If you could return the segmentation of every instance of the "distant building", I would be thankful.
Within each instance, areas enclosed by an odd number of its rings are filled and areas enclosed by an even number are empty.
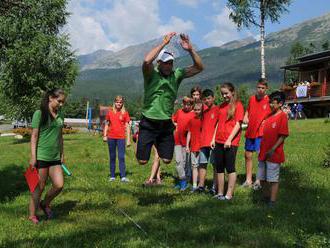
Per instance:
[[[299,63],[283,66],[280,68],[284,70],[284,82],[281,88],[286,93],[286,103],[290,104],[297,103],[303,104],[305,114],[309,117],[322,117],[329,116],[330,110],[330,50],[306,55],[305,56],[298,58]],[[287,71],[294,71],[298,73],[298,82],[288,82]]]

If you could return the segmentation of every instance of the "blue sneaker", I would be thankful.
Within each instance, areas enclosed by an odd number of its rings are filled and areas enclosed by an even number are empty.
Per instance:
[[[180,189],[181,191],[185,191],[188,187],[188,184],[186,180],[181,180],[180,183]]]

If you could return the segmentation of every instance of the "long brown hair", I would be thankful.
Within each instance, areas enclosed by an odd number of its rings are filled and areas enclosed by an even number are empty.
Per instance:
[[[125,100],[124,102],[124,97],[120,95],[117,95],[114,99],[112,109],[115,114],[117,111],[115,106],[115,102],[118,100],[122,100],[123,101],[123,105],[120,111],[122,112],[120,113],[124,114],[126,111],[124,104]]]
[[[227,120],[231,120],[234,117],[236,109],[236,103],[238,100],[238,98],[237,93],[233,84],[229,82],[224,82],[226,83],[221,84],[220,90],[221,88],[225,88],[229,90],[232,94],[232,98],[230,99],[228,112],[227,113]]]

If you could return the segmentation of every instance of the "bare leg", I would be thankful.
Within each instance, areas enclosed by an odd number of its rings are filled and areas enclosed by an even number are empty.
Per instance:
[[[246,183],[251,184],[252,184],[252,174],[253,166],[252,159],[253,153],[249,151],[245,151],[245,158],[246,174]]]
[[[192,180],[193,186],[196,185],[197,185],[198,175],[198,168],[196,167],[192,167]]]
[[[57,166],[53,166],[49,167],[49,175],[52,181],[52,186],[50,190],[47,193],[45,197],[44,202],[45,206],[49,206],[52,200],[62,191],[64,183],[63,174],[63,173],[62,169],[60,165],[55,165]]]
[[[155,147],[153,147],[154,153],[154,159],[152,167],[150,176],[148,180],[151,181],[156,177],[160,179],[160,160],[159,156]]]
[[[204,168],[199,167],[198,176],[199,174],[199,182],[198,186],[200,187],[204,187],[205,185],[206,173],[206,169]]]
[[[39,169],[39,177],[40,175],[39,183],[36,188],[34,192],[31,195],[29,206],[29,212],[30,216],[35,216],[38,208],[39,206],[40,198],[45,187],[48,176],[48,168],[42,168],[44,169]]]
[[[277,195],[279,187],[279,183],[277,182],[274,182],[270,183],[270,200],[273,202],[275,202],[277,198]]]
[[[266,199],[270,198],[269,184],[265,181],[263,180],[260,181],[263,191],[263,197]]]
[[[228,198],[232,198],[234,191],[236,180],[236,172],[234,172],[229,174],[228,175],[228,187],[226,195]]]
[[[217,173],[217,187],[218,185],[217,194],[220,195],[224,195],[224,173]]]

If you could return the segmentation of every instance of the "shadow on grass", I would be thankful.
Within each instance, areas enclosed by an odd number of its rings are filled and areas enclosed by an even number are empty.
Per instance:
[[[1,177],[0,184],[0,202],[12,201],[14,199],[23,192],[24,192],[28,191],[28,187],[25,180],[24,175],[24,167],[13,164],[10,164],[2,169],[0,172]]]
[[[30,142],[30,138],[29,137],[25,137],[22,139],[15,139],[13,140],[13,144],[22,144],[29,143]]]
[[[146,193],[138,193],[134,195],[134,196],[138,198],[138,205],[141,206],[148,206],[154,204],[169,205],[173,203],[175,199],[175,196],[172,194],[164,193],[158,194],[152,193],[148,193],[144,192]]]

